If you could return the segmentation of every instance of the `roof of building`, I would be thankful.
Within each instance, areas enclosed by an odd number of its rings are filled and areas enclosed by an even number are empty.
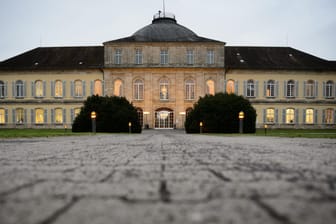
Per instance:
[[[265,70],[269,69],[286,70],[335,70],[336,67],[332,64],[332,61],[328,61],[309,54],[295,49],[290,47],[253,47],[231,46],[227,46],[225,49],[225,67],[228,69],[261,69]]]
[[[91,46],[89,47],[42,47],[36,48],[1,62],[0,65],[0,70],[42,70],[65,69],[81,69],[100,68],[104,67],[104,46]]]
[[[213,42],[224,43],[222,42],[202,37],[199,36],[191,30],[177,23],[174,15],[169,13],[162,13],[160,12],[153,17],[152,23],[144,27],[137,31],[131,36],[115,40],[109,41],[103,44],[119,42]]]

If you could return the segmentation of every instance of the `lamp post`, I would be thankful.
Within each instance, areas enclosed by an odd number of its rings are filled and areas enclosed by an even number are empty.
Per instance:
[[[132,124],[130,121],[128,124],[129,130],[129,134],[131,134],[131,130]]]
[[[238,119],[239,117],[239,133],[243,133],[243,127],[244,113],[245,112],[241,111],[239,113]]]
[[[264,128],[265,136],[267,135],[267,131],[268,125],[266,124],[264,124]]]
[[[92,131],[95,135],[96,131],[96,112],[94,111],[91,112],[92,127]]]
[[[202,134],[203,130],[202,131],[203,126],[203,122],[202,121],[199,123],[200,129],[200,134]]]

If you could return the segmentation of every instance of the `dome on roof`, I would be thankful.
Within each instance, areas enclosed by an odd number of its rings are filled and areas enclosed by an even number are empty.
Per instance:
[[[161,13],[156,14],[153,19],[152,24],[146,26],[142,28],[133,34],[134,39],[138,41],[150,41],[157,42],[170,41],[174,42],[179,41],[194,41],[198,39],[198,36],[194,32],[187,28],[178,24],[173,14]]]

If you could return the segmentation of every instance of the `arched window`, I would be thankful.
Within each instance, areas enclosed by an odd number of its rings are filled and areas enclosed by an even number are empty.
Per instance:
[[[114,81],[113,90],[113,95],[116,96],[120,97],[123,96],[123,84],[122,80],[118,79]]]
[[[42,97],[44,96],[43,91],[44,93],[43,86],[43,82],[41,80],[37,80],[36,82],[35,80],[35,91],[34,93],[35,97]]]
[[[0,124],[5,124],[6,122],[6,110],[2,108],[0,108]]]
[[[266,109],[266,122],[269,123],[274,123],[275,119],[275,110],[273,108],[270,108]]]
[[[325,93],[324,94],[326,98],[333,98],[335,96],[334,93],[334,82],[330,80],[326,82],[325,85],[324,89]]]
[[[133,94],[134,96],[132,97],[136,100],[143,100],[144,98],[144,84],[142,80],[140,79],[136,79],[133,84]]]
[[[14,118],[16,123],[19,124],[21,124],[27,121],[25,121],[25,116],[24,112],[25,112],[23,108],[19,108],[15,109],[15,118]]]
[[[159,86],[160,92],[160,100],[168,100],[169,98],[169,81],[166,79],[161,79],[160,82]]]
[[[77,97],[82,97],[83,95],[83,82],[80,80],[75,80],[74,85],[74,91],[75,89],[74,94],[74,96]]]
[[[35,110],[35,123],[38,124],[43,124],[45,122],[44,119],[44,110],[39,108]]]
[[[62,124],[63,122],[63,109],[61,108],[56,108],[54,112],[55,114],[55,123],[58,124]]]
[[[268,80],[266,86],[266,97],[275,97],[275,81],[273,80]]]
[[[210,95],[214,95],[215,93],[215,84],[213,80],[207,80],[206,83],[206,94]]]
[[[5,89],[6,87],[4,82],[0,80],[0,98],[4,98],[5,96]]]
[[[285,123],[288,124],[293,124],[295,120],[295,110],[291,108],[289,108],[285,110],[286,114],[285,115],[285,120],[286,118]]]
[[[289,80],[288,82],[287,80],[286,91],[286,97],[295,97],[295,81],[293,80]]]
[[[308,124],[313,124],[314,122],[314,110],[312,109],[306,109],[305,112],[305,123]]]
[[[255,97],[255,84],[253,80],[248,80],[247,83],[246,96],[249,97]]]
[[[232,94],[235,93],[235,84],[234,80],[228,80],[226,84],[226,91],[228,94]]]
[[[55,83],[55,87],[54,91],[55,91],[54,93],[55,97],[63,97],[63,84],[61,80],[56,80]]]
[[[188,100],[194,100],[195,98],[195,84],[194,80],[190,79],[189,79],[185,81],[185,99]]]
[[[328,124],[333,124],[334,122],[334,109],[330,108],[328,108],[324,110],[323,119],[323,123]]]
[[[23,81],[19,80],[15,82],[15,96],[18,97],[24,97],[24,85]]]
[[[102,81],[100,80],[95,80],[94,83],[94,93],[92,94],[96,95],[101,96],[103,95],[103,88]]]
[[[315,95],[315,82],[313,80],[309,80],[305,82],[305,97],[314,97]]]

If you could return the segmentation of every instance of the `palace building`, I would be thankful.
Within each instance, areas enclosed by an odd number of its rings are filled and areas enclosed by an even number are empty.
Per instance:
[[[257,128],[267,124],[275,128],[336,128],[336,114],[336,62],[323,59],[289,47],[252,47],[226,46],[225,42],[201,37],[189,29],[177,23],[174,14],[160,12],[153,17],[152,23],[140,29],[130,36],[106,42],[101,46],[79,47],[40,47],[0,62],[0,128],[59,128],[70,127],[75,117],[79,112],[85,99],[91,95],[124,96],[137,108],[143,127],[162,129],[173,128],[182,128],[187,113],[202,96],[219,92],[235,93],[248,99],[257,111]]]

